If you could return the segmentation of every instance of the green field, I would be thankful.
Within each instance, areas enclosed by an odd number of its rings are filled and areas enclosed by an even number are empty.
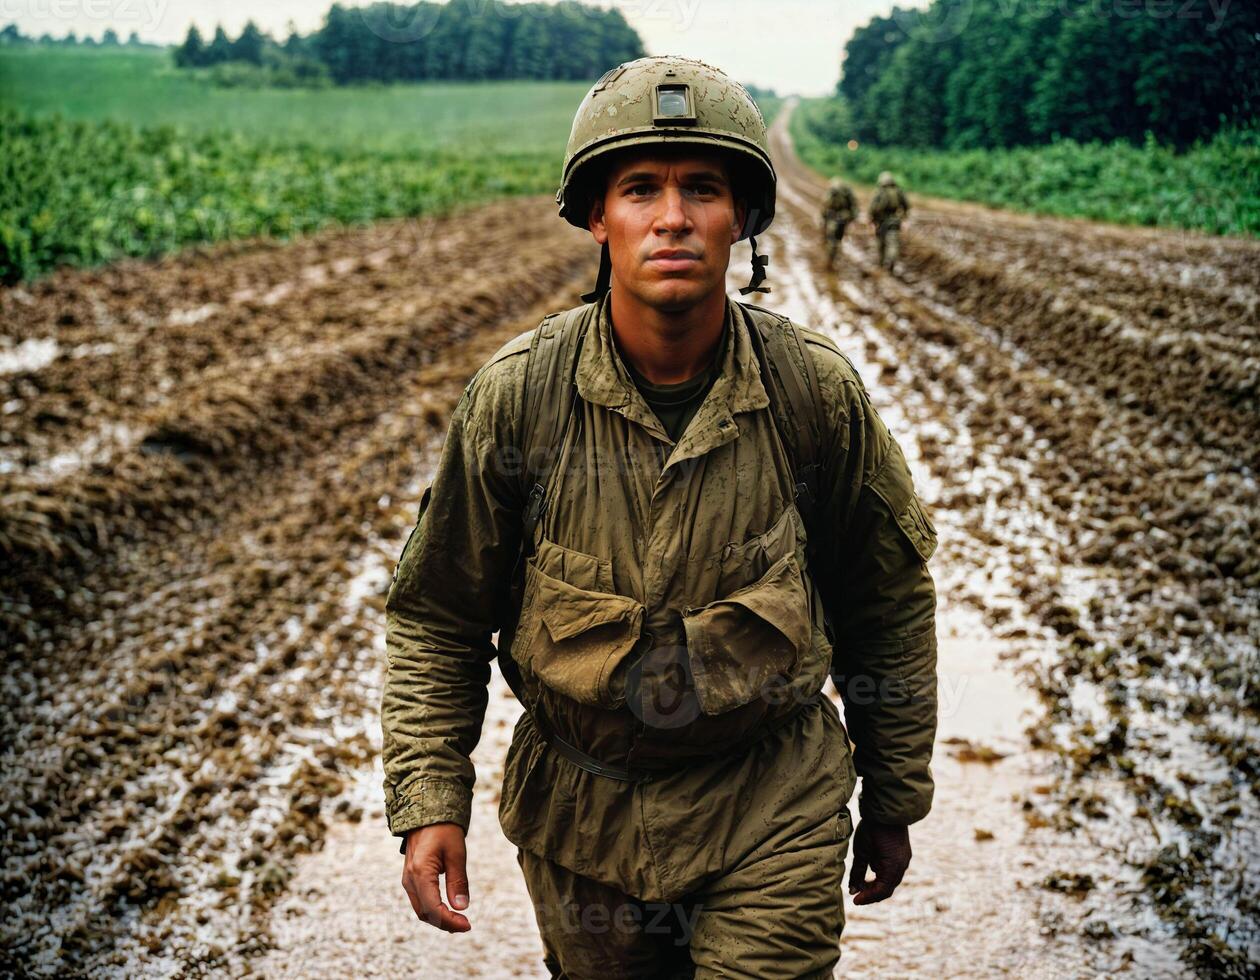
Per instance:
[[[88,121],[112,120],[146,126],[173,125],[195,132],[230,130],[253,137],[348,149],[402,152],[442,149],[479,153],[538,151],[553,154],[562,150],[577,105],[589,84],[568,82],[429,83],[387,86],[351,86],[309,90],[220,88],[175,67],[166,51],[64,50],[35,48],[0,48],[0,106]]]
[[[822,174],[840,174],[857,183],[874,183],[881,170],[891,170],[909,191],[1035,213],[1093,219],[1119,223],[1197,229],[1219,234],[1260,234],[1260,128],[1228,131],[1181,154],[1154,143],[1136,147],[1125,142],[1080,144],[1069,139],[1043,146],[988,150],[918,150],[865,146],[849,150],[843,105],[827,98],[803,101],[791,120],[792,134],[801,157]]]
[[[440,211],[505,195],[554,191],[574,109],[588,86],[584,83],[465,83],[333,88],[317,90],[221,89],[171,68],[168,55],[160,52],[76,51],[0,48],[0,281],[17,282],[62,265],[89,265],[126,256],[154,256],[198,242],[263,235],[288,236],[325,227]]]

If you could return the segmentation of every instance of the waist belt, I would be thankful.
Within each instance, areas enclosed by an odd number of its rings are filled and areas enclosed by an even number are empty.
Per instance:
[[[764,737],[796,718],[804,705],[798,704],[793,710],[782,716],[759,726],[751,734],[720,751],[694,757],[675,769],[657,770],[627,767],[610,764],[597,759],[556,734],[540,713],[536,711],[528,712],[540,736],[549,747],[585,771],[608,778],[629,782],[645,782],[677,772],[692,762],[706,762],[729,756],[733,756],[747,749]]]

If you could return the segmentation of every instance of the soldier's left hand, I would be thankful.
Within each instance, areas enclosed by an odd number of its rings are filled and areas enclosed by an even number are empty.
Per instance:
[[[853,852],[854,858],[849,880],[849,892],[855,905],[873,904],[889,898],[902,880],[910,862],[912,854],[907,826],[881,823],[870,819],[862,819],[854,835]],[[866,877],[868,867],[876,876],[868,882]]]

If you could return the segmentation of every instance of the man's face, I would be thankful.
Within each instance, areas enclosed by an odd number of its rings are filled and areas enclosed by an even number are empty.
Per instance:
[[[722,155],[698,152],[670,153],[658,149],[619,155],[610,167],[603,197],[596,196],[589,218],[589,227],[597,242],[608,245],[615,283],[641,303],[665,312],[685,311],[718,290],[724,292],[731,245],[738,239],[744,216],[744,205],[733,198],[729,169]]]

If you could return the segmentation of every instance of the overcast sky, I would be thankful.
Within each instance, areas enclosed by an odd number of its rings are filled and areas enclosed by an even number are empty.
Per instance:
[[[838,77],[840,52],[853,29],[877,14],[888,14],[893,0],[596,0],[597,6],[618,7],[643,38],[649,53],[688,55],[709,61],[743,81],[774,88],[782,93],[821,94],[831,91]],[[286,37],[290,20],[304,33],[317,29],[333,0],[0,0],[0,24],[14,22],[28,35],[77,33],[97,37],[110,26],[124,39],[134,30],[145,40],[172,43],[181,40],[192,22],[207,36],[219,22],[234,37],[250,17],[273,36]],[[498,0],[472,0],[490,15]],[[901,6],[926,6],[927,0],[902,0]],[[342,0],[349,6],[366,4],[369,0]]]

